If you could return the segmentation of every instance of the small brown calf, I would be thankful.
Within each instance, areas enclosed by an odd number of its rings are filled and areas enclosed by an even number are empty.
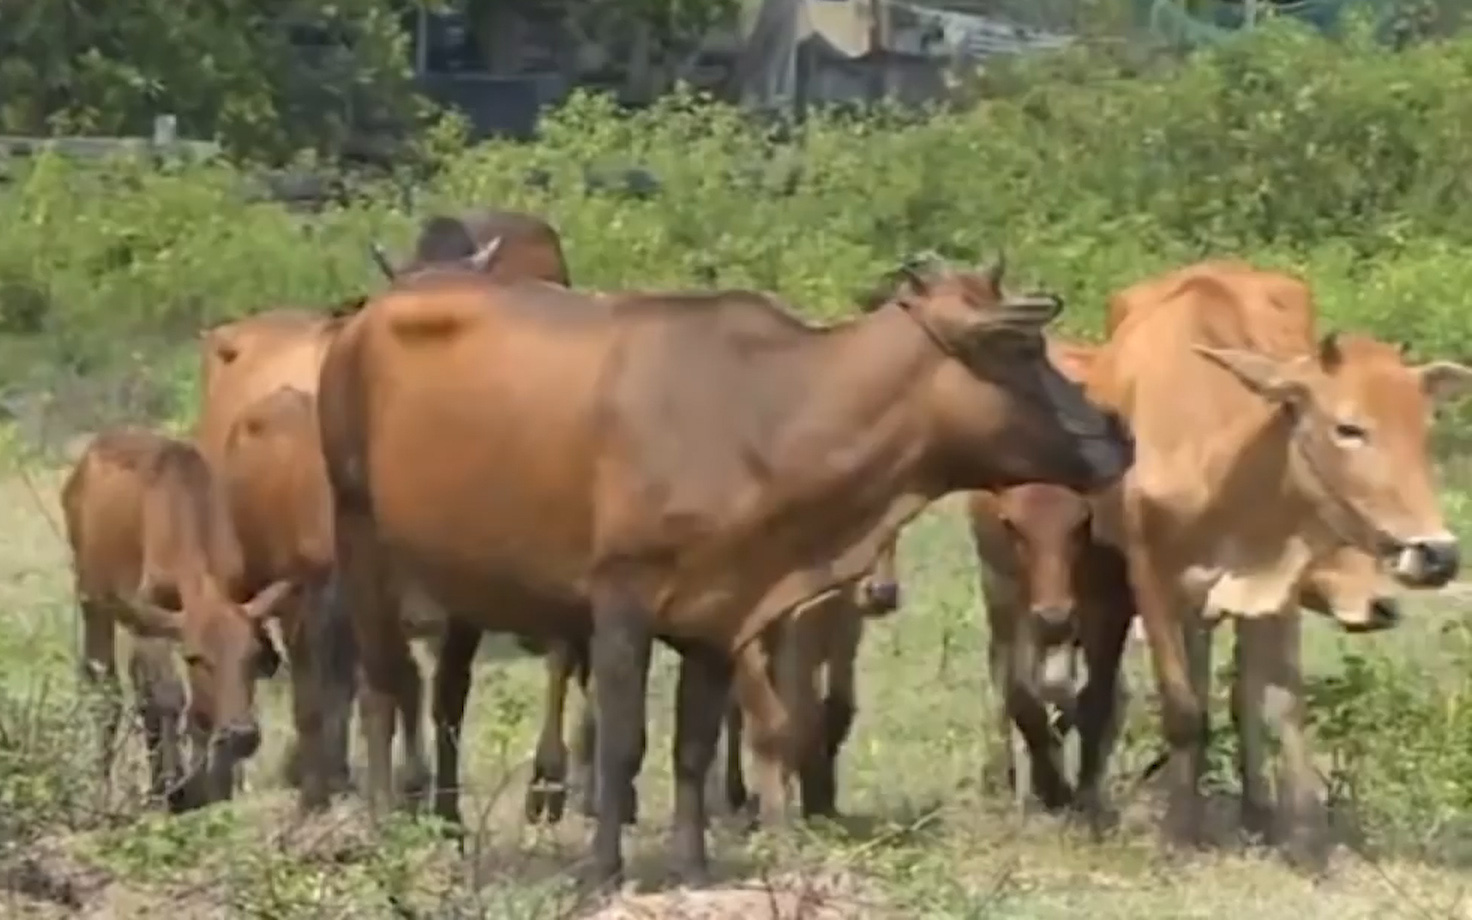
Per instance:
[[[990,772],[1009,784],[1020,807],[1035,791],[1049,810],[1074,805],[1098,827],[1107,816],[1102,783],[1127,694],[1120,665],[1135,611],[1122,553],[1091,538],[1091,503],[1068,489],[1040,484],[971,495],[970,514],[990,632],[989,665],[1001,708],[997,724],[1011,728],[998,734]],[[1300,605],[1334,620],[1347,632],[1357,634],[1393,628],[1401,617],[1390,583],[1373,558],[1347,546],[1312,563],[1297,591]],[[1266,752],[1256,714],[1248,699],[1258,682],[1238,640],[1238,675],[1232,689],[1233,718],[1243,739],[1240,766],[1246,824],[1261,824],[1271,809],[1265,772]],[[1080,762],[1076,793],[1064,776],[1060,738],[1072,726],[1080,731]],[[1070,658],[1074,645],[1082,650],[1088,676],[1079,690],[1069,659],[1050,666],[1049,653],[1060,649]],[[1063,716],[1054,724],[1045,708],[1051,703]]]
[[[812,712],[822,730],[807,733],[818,747],[808,752],[798,776],[803,815],[836,817],[836,759],[851,727],[856,708],[855,666],[865,618],[883,616],[898,609],[900,598],[894,539],[882,550],[871,573],[843,590],[825,595],[799,612],[800,626],[784,619],[763,637],[763,662],[791,713]],[[707,775],[706,806],[715,811],[723,805],[736,813],[751,803],[742,762],[745,713],[734,697],[725,710],[726,754],[723,770],[714,765]],[[575,676],[589,701],[586,650],[571,642],[565,651],[555,648],[549,658],[549,688],[548,713],[537,755],[538,770],[544,756],[559,740],[567,677]],[[580,721],[579,743],[574,751],[576,785],[583,790],[582,809],[590,818],[596,814],[596,785],[591,760],[597,733],[591,705],[585,705]],[[787,776],[780,750],[770,744],[752,743],[758,787],[786,787]],[[802,682],[809,674],[825,683],[820,701],[818,688]],[[801,648],[783,647],[785,642],[801,641]],[[785,799],[769,791],[766,801]],[[637,803],[628,818],[631,823],[637,814]]]
[[[146,430],[123,426],[96,435],[63,485],[61,497],[84,628],[84,679],[102,684],[110,697],[101,728],[104,771],[111,762],[120,707],[115,657],[115,625],[121,623],[139,638],[177,640],[186,666],[189,691],[189,729],[196,746],[196,764],[209,763],[208,773],[190,778],[205,783],[203,790],[182,793],[170,802],[176,810],[230,797],[235,763],[250,757],[260,744],[260,729],[253,711],[254,680],[277,661],[262,626],[290,591],[290,582],[274,582],[244,603],[239,602],[240,553],[223,499],[201,455],[193,446]],[[172,666],[157,643],[136,647],[129,667],[134,683],[157,718],[159,744],[167,743],[166,720],[178,704],[167,695]],[[163,771],[176,755],[157,748],[153,753]]]
[[[817,747],[806,752],[798,777],[803,816],[837,817],[837,757],[850,732],[857,706],[855,665],[866,618],[883,616],[898,610],[900,599],[894,538],[883,549],[872,571],[853,585],[834,595],[824,609],[811,609],[798,615],[813,618],[805,624],[786,619],[764,638],[771,676],[790,712],[815,711],[821,730],[806,734]],[[748,798],[741,757],[745,714],[734,699],[726,712],[726,751],[724,771],[712,769],[707,794],[708,802],[723,798],[733,812],[746,806]],[[781,759],[757,744],[751,745],[759,786],[786,782]],[[792,652],[799,657],[792,667],[784,668],[784,656]],[[783,642],[803,641],[803,649],[783,649]],[[815,657],[819,667],[804,666],[803,661]],[[821,692],[809,679],[821,680],[825,685]]]

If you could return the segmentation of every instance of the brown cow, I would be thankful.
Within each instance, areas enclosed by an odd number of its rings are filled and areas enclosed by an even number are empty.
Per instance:
[[[1106,817],[1102,783],[1127,693],[1120,664],[1134,609],[1123,557],[1116,549],[1091,539],[1091,507],[1085,497],[1056,486],[1024,485],[995,494],[979,492],[970,496],[970,522],[981,570],[982,593],[989,625],[989,666],[1000,707],[992,776],[1006,779],[1020,807],[1030,799],[1033,789],[1048,809],[1074,804],[1099,829]],[[1348,633],[1365,633],[1393,627],[1400,621],[1399,605],[1371,555],[1345,547],[1309,565],[1297,601],[1310,610],[1333,618]],[[1084,654],[1087,680],[1076,694],[1071,672],[1055,668],[1039,677],[1033,628],[1044,612],[1071,619],[1076,639]],[[1244,681],[1233,685],[1234,720],[1244,740],[1240,767],[1247,813],[1267,802],[1263,750],[1254,713],[1244,709]],[[1076,795],[1062,775],[1060,737],[1075,724],[1080,730],[1080,766]],[[1061,719],[1052,723],[1044,709],[1050,703],[1061,711]]]
[[[1024,486],[995,495],[979,493],[971,496],[971,524],[982,572],[982,589],[991,628],[989,659],[1002,711],[999,725],[1014,724],[1011,741],[993,759],[995,775],[1006,775],[1020,806],[1028,800],[1035,784],[1045,804],[1054,808],[1071,797],[1058,765],[1060,753],[1042,707],[1050,702],[1062,709],[1059,735],[1074,723],[1074,706],[1079,706],[1083,749],[1078,802],[1096,824],[1104,816],[1099,784],[1117,728],[1118,714],[1126,693],[1119,667],[1127,623],[1136,622],[1121,556],[1090,538],[1091,510],[1083,497],[1054,486]],[[1302,606],[1333,618],[1349,633],[1364,633],[1390,628],[1399,623],[1399,607],[1374,558],[1347,546],[1311,563],[1298,592]],[[1245,686],[1240,680],[1233,685],[1234,719],[1244,740],[1241,769],[1249,824],[1264,814],[1264,767],[1257,714],[1242,709]],[[1086,660],[1091,684],[1075,698],[1071,657],[1036,675],[1033,662],[1038,651],[1029,628],[1056,629],[1070,613]],[[1052,339],[1048,352],[1060,369],[1076,380],[1085,378],[1095,349]],[[1019,757],[1032,761],[1031,771],[1017,771]],[[1110,316],[1111,328],[1124,318],[1118,311]],[[1026,613],[1042,614],[1036,624]]]
[[[203,334],[201,346],[202,407],[194,435],[210,464],[224,476],[244,543],[246,568],[253,583],[287,575],[302,579],[305,587],[280,619],[289,637],[298,738],[287,753],[287,777],[314,804],[348,783],[348,735],[353,651],[321,616],[308,614],[320,601],[332,560],[331,501],[321,463],[314,402],[322,356],[341,319],[321,312],[286,308],[268,311],[213,327]],[[540,218],[507,212],[487,212],[477,218],[432,217],[423,224],[414,260],[396,272],[377,249],[374,254],[391,279],[453,264],[496,277],[534,277],[566,285],[567,272],[557,234]],[[548,654],[548,710],[527,799],[530,819],[544,813],[554,823],[561,815],[566,755],[561,716],[567,677],[578,669],[577,650],[556,647]],[[405,754],[412,765],[424,763],[417,710],[406,714]],[[327,746],[305,762],[324,764],[325,775],[304,775],[297,747],[302,739]],[[438,641],[438,622],[415,638]],[[421,784],[428,771],[422,768],[409,782]],[[311,675],[318,664],[331,669],[329,675]],[[529,652],[544,649],[523,641]]]
[[[1409,586],[1437,586],[1451,579],[1458,569],[1458,543],[1442,521],[1426,455],[1428,400],[1447,397],[1472,379],[1472,370],[1446,361],[1409,368],[1394,348],[1360,336],[1327,336],[1314,344],[1312,294],[1298,279],[1236,263],[1206,263],[1128,289],[1116,296],[1134,304],[1095,359],[1089,375],[1089,394],[1128,416],[1141,446],[1140,460],[1100,508],[1110,509],[1099,529],[1125,552],[1134,596],[1150,645],[1162,699],[1170,791],[1164,830],[1169,842],[1198,842],[1202,807],[1198,786],[1205,745],[1205,686],[1209,678],[1209,633],[1199,628],[1202,616],[1236,615],[1243,658],[1254,666],[1245,676],[1260,704],[1271,685],[1294,701],[1272,713],[1284,727],[1301,722],[1295,591],[1308,564],[1345,544],[1396,561],[1395,574]],[[1324,865],[1324,811],[1305,744],[1284,745],[1289,758],[1282,803],[1288,857],[1311,868]]]
[[[1045,361],[1040,332],[1062,307],[1054,297],[1005,295],[1000,264],[981,274],[911,268],[891,301],[861,319],[823,330],[807,326],[769,297],[746,292],[590,297],[546,283],[497,284],[468,272],[416,277],[371,300],[335,338],[324,361],[319,398],[324,451],[335,500],[341,599],[351,609],[362,660],[369,805],[377,813],[388,803],[391,744],[408,651],[394,598],[413,591],[469,625],[557,637],[591,632],[598,729],[599,815],[591,869],[596,881],[611,881],[622,873],[621,831],[644,746],[644,677],[653,634],[677,645],[683,656],[677,704],[674,853],[680,875],[697,880],[706,874],[703,783],[720,726],[708,714],[724,706],[734,654],[739,697],[762,742],[795,753],[811,734],[787,721],[751,640],[797,604],[862,576],[898,527],[933,499],[954,490],[1048,480],[1087,491],[1114,481],[1130,461],[1129,436]]]
[[[85,631],[85,675],[92,683],[103,682],[112,697],[116,692],[115,624],[120,622],[138,637],[179,641],[188,674],[190,725],[198,759],[208,753],[210,765],[203,796],[207,802],[231,797],[234,764],[253,755],[261,734],[253,710],[254,683],[261,665],[261,624],[286,597],[291,584],[277,581],[240,604],[240,556],[221,494],[202,456],[191,445],[145,430],[123,426],[96,435],[63,484],[61,498]],[[155,687],[166,685],[171,664],[160,660],[157,645],[129,664],[136,681]],[[102,731],[103,756],[110,759],[117,719],[115,704],[105,715]],[[170,708],[167,700],[154,699],[165,719]]]

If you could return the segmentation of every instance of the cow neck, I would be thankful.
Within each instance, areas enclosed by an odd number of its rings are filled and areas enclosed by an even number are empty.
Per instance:
[[[790,410],[786,427],[804,439],[792,452],[803,459],[801,495],[787,495],[796,504],[839,514],[822,533],[829,546],[820,564],[804,565],[782,577],[743,621],[732,648],[738,651],[784,614],[831,589],[855,581],[872,568],[882,548],[904,522],[915,516],[935,495],[923,477],[927,434],[917,410],[931,377],[946,359],[920,325],[902,316],[897,305],[822,331],[810,351],[799,352],[805,365],[803,396]]]
[[[1235,478],[1264,469],[1282,485],[1288,473],[1288,464],[1293,446],[1292,420],[1276,409],[1255,409],[1242,413],[1222,429],[1218,438],[1212,440],[1201,466],[1202,478],[1209,493],[1228,503],[1224,510],[1231,514],[1256,512],[1260,506],[1255,502],[1247,506],[1235,497],[1239,492],[1230,486]],[[1271,500],[1277,503],[1300,498],[1294,489],[1272,493]],[[1251,485],[1255,491],[1273,487],[1255,476]]]

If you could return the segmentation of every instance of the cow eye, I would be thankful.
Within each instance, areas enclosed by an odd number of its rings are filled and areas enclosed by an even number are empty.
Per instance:
[[[1368,439],[1368,432],[1363,426],[1349,422],[1338,422],[1334,427],[1334,435],[1337,440],[1344,442],[1362,443]]]

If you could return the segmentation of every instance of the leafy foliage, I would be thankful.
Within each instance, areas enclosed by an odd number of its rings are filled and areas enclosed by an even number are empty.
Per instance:
[[[0,133],[39,135],[63,134],[148,135],[155,115],[176,113],[182,137],[220,139],[233,154],[282,161],[304,147],[338,154],[363,131],[412,128],[426,109],[413,92],[408,51],[397,5],[381,0],[302,0],[290,3],[231,0],[209,4],[180,4],[155,0],[119,5],[73,0],[0,3]]]

